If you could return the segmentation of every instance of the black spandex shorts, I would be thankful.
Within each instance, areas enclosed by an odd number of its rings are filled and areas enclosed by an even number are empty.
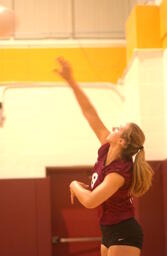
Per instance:
[[[143,234],[141,226],[138,223],[134,218],[130,218],[130,219],[119,222],[121,223],[110,225],[101,225],[102,239],[102,244],[108,248],[113,245],[126,245],[136,247],[140,249],[142,249],[143,241]]]

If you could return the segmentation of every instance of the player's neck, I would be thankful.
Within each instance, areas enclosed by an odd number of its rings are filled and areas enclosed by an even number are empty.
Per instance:
[[[110,148],[109,148],[105,162],[105,166],[118,159],[121,159],[121,151],[120,147],[112,145],[110,145]]]

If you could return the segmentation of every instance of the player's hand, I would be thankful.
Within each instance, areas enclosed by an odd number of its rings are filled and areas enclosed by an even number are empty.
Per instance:
[[[89,185],[86,184],[82,182],[78,182],[79,186],[80,185],[85,189],[89,189]]]
[[[53,71],[59,74],[62,78],[68,82],[72,80],[73,78],[72,69],[69,63],[64,58],[60,57],[58,58],[57,59],[58,64],[59,62],[60,68],[58,69],[54,69]]]
[[[0,104],[0,127],[3,127],[5,119],[6,119],[4,116],[3,111],[3,107],[1,101]]]
[[[74,180],[74,181],[71,182],[69,187],[70,189],[70,193],[71,203],[74,204],[75,192],[74,194],[73,188],[75,185],[76,184],[77,184],[83,188],[85,189],[89,189],[89,185],[85,184],[85,183]]]
[[[71,204],[74,204],[74,200],[75,196],[74,192],[70,189],[70,194]]]

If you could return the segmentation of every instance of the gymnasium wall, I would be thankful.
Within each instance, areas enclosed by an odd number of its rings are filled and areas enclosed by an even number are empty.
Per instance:
[[[164,93],[165,97],[165,125],[167,129],[167,99],[166,101],[167,93],[167,17],[167,0],[163,0],[160,6],[160,34],[162,43],[163,51],[163,69],[164,83],[165,89]],[[167,141],[167,133],[165,133],[165,141]],[[167,146],[166,148],[166,156],[167,154]]]
[[[165,83],[165,95],[167,95],[167,48],[164,52],[164,69]],[[165,116],[167,116],[167,100],[165,100]],[[166,133],[165,139],[167,142],[167,135]],[[166,128],[167,126],[167,117],[166,119]],[[166,149],[166,156],[167,154],[167,147]]]
[[[27,83],[27,80],[32,85],[36,82],[48,83],[49,88],[26,88],[8,89],[4,96],[4,113],[6,117],[4,127],[0,129],[0,146],[1,212],[1,252],[4,256],[8,256],[11,252],[15,255],[51,255],[50,182],[47,178],[41,179],[35,178],[45,177],[45,167],[54,166],[92,165],[96,159],[96,152],[99,144],[93,133],[84,119],[71,91],[68,87],[64,86],[58,77],[53,76],[51,70],[54,65],[54,57],[60,55],[67,57],[75,68],[76,79],[82,82],[81,85],[97,109],[100,115],[108,127],[129,121],[137,122],[144,130],[146,134],[146,160],[152,160],[156,170],[156,178],[150,191],[138,202],[136,214],[144,227],[145,236],[144,255],[166,255],[167,249],[166,219],[167,213],[166,196],[166,164],[165,160],[167,153],[167,137],[166,133],[167,127],[167,53],[165,44],[166,40],[165,32],[163,32],[163,46],[152,49],[134,49],[126,69],[122,75],[126,61],[125,48],[120,55],[114,50],[100,48],[100,50],[94,49],[84,51],[80,49],[66,48],[60,49],[55,47],[28,49],[22,48],[4,48],[0,50],[0,67],[2,71],[1,80],[2,84],[13,81]],[[121,101],[117,94],[111,88],[111,83],[115,83],[121,77],[116,86],[125,97],[125,102]],[[116,59],[112,59],[114,51]],[[12,180],[2,180],[6,178]]]
[[[45,170],[46,166],[62,166],[85,165],[92,165],[96,160],[97,150],[100,145],[83,116],[79,107],[76,102],[71,90],[60,83],[55,86],[57,87],[43,88],[10,89],[5,92],[5,107],[4,112],[6,119],[4,126],[0,131],[0,138],[1,142],[0,147],[0,166],[1,170],[0,174],[1,178],[38,177],[45,176]],[[94,104],[102,118],[108,127],[112,127],[112,125],[119,125],[122,118],[122,112],[123,104],[118,95],[110,89],[105,89],[96,84],[95,88],[83,88]]]
[[[9,82],[16,81],[14,87],[21,82],[23,84],[29,82],[30,87],[36,82],[48,83],[49,88],[28,88],[7,89],[4,96],[4,112],[6,119],[4,126],[1,130],[0,162],[1,172],[0,177],[45,177],[45,167],[49,165],[91,165],[96,157],[96,150],[99,144],[83,117],[70,89],[64,86],[58,76],[54,75],[52,71],[55,66],[55,58],[62,55],[69,60],[74,68],[75,77],[78,81],[89,83],[86,92],[98,110],[100,115],[109,128],[113,125],[130,121],[135,122],[142,126],[146,134],[146,156],[148,160],[161,159],[166,158],[166,129],[167,125],[166,114],[166,79],[165,74],[166,64],[165,51],[160,48],[147,48],[160,45],[160,37],[165,38],[166,26],[162,26],[164,17],[165,0],[160,7],[154,6],[142,6],[134,8],[127,22],[127,50],[124,44],[110,47],[104,44],[91,46],[73,45],[63,47],[55,46],[53,41],[44,47],[38,43],[37,45],[23,43],[14,45],[10,42],[5,47],[1,43],[0,56],[0,66],[2,71],[1,80],[2,85]],[[121,76],[121,85],[114,85],[126,97],[124,102],[110,89],[104,86],[118,82]],[[155,15],[156,29],[152,37],[146,37],[147,32]],[[128,64],[125,71],[126,61],[126,53],[130,51],[134,55],[130,58],[128,57]],[[141,16],[146,25],[143,33],[142,29]],[[161,100],[157,103],[157,94]],[[50,83],[55,83],[55,86],[50,86]],[[90,152],[86,149],[89,145]]]
[[[127,44],[127,57],[128,65],[123,78],[128,85],[129,81],[126,77],[128,72],[133,72],[131,67],[137,62],[138,64],[137,72],[133,74],[134,80],[134,84],[137,83],[140,102],[140,121],[141,125],[148,136],[148,139],[146,143],[147,155],[149,159],[165,159],[167,154],[167,148],[166,137],[167,123],[166,92],[167,88],[166,77],[166,48],[167,26],[167,21],[166,17],[167,9],[167,1],[163,0],[159,6],[149,5],[139,5],[134,8],[127,20],[126,26]],[[152,147],[147,147],[149,143]]]
[[[163,0],[160,6],[160,34],[162,45],[163,48],[167,48],[167,21],[166,17],[167,9],[167,0]]]
[[[146,141],[145,145],[146,153],[146,159],[161,159],[163,162],[152,162],[155,173],[153,181],[153,185],[149,192],[141,200],[137,200],[136,216],[143,225],[145,237],[145,241],[142,255],[167,255],[167,245],[166,222],[167,217],[166,204],[166,161],[163,161],[167,155],[167,137],[166,133],[167,129],[167,64],[166,46],[167,30],[167,21],[166,17],[167,9],[167,1],[163,0],[160,7],[152,6],[142,6],[134,8],[134,9],[127,23],[127,49],[128,65],[121,82],[124,87],[125,95],[135,96],[131,94],[129,83],[134,84],[138,88],[137,92],[139,96],[139,117],[141,126],[144,130],[146,135]],[[153,236],[157,234],[156,229],[160,235],[156,238]],[[131,109],[133,109],[133,101],[131,101]],[[156,173],[156,164],[159,169]],[[157,228],[152,224],[157,223]],[[152,200],[148,197],[152,195]],[[155,212],[157,215],[153,216]],[[152,235],[150,237],[150,231]]]
[[[164,75],[165,88],[165,92],[164,93],[166,99],[167,95],[167,47],[164,51],[163,59],[164,65],[163,69]],[[165,117],[167,116],[167,100],[165,100]],[[167,118],[165,118],[165,126],[167,127]],[[167,132],[165,135],[165,141],[167,141]],[[167,147],[166,149],[166,156],[167,154]]]
[[[126,103],[126,108],[127,116],[130,111],[130,109],[134,109],[131,112],[131,120],[133,120],[140,124],[144,131],[146,136],[146,141],[145,145],[146,153],[146,158],[150,160],[162,159],[162,160],[166,158],[167,150],[167,140],[165,140],[167,127],[166,124],[166,93],[165,95],[166,88],[163,65],[164,65],[163,61],[163,51],[160,49],[154,50],[156,49],[148,50],[143,49],[139,50],[136,50],[127,70],[125,75],[123,84],[125,92],[125,97],[129,103],[129,107]],[[138,108],[136,112],[136,105]]]
[[[5,256],[13,255],[14,256],[22,256],[20,255],[29,256],[52,256],[52,245],[51,240],[52,236],[51,231],[51,214],[50,191],[50,180],[47,178],[44,179],[24,179],[0,180],[0,200],[1,204],[0,219],[1,232],[0,233],[0,255]]]
[[[30,83],[28,88],[7,89],[5,93],[4,102],[4,112],[6,119],[4,126],[0,132],[1,143],[0,148],[1,152],[0,156],[1,178],[28,177],[45,177],[45,166],[55,166],[92,165],[96,158],[96,154],[99,143],[83,116],[72,92],[62,81],[52,84],[45,82],[45,85],[50,87],[33,88],[34,83]],[[120,97],[113,91],[110,83],[81,83],[81,85],[95,106],[105,124],[110,128],[114,125],[119,125],[128,122],[136,122],[142,127],[146,135],[146,141],[145,146],[147,160],[162,160],[166,158],[167,140],[165,140],[167,123],[166,118],[166,86],[164,69],[165,61],[165,55],[161,49],[153,50],[142,50],[136,51],[123,76],[121,85],[118,84],[114,86],[121,94],[125,96],[125,101],[122,101]]]
[[[74,73],[77,80],[82,82],[89,81],[85,85],[85,90],[99,110],[100,114],[109,127],[120,122],[120,118],[122,106],[122,102],[117,94],[113,93],[110,87],[115,83],[125,67],[126,63],[126,49],[124,44],[107,48],[104,41],[98,48],[96,44],[92,47],[79,47],[74,42],[65,47],[60,46],[60,41],[57,47],[53,46],[57,42],[46,42],[46,46],[44,47],[34,43],[30,46],[23,41],[21,47],[17,42],[11,47],[10,43],[4,47],[1,44],[0,55],[0,66],[2,71],[1,84],[16,82],[5,90],[3,101],[4,101],[4,115],[7,117],[4,125],[0,132],[1,141],[0,150],[1,151],[0,158],[1,178],[28,177],[41,177],[45,176],[45,170],[46,166],[77,165],[88,165],[93,163],[96,158],[96,152],[99,145],[97,140],[84,119],[71,91],[62,81],[58,75],[53,74],[53,68],[58,67],[55,62],[56,57],[63,56],[69,60],[74,69]],[[39,88],[39,84],[44,86]],[[89,144],[89,152],[87,149]]]

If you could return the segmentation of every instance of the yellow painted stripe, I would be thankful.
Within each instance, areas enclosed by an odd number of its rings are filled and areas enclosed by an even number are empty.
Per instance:
[[[68,60],[69,60],[73,67],[75,76],[78,81],[99,82],[103,81],[115,83],[121,76],[126,66],[126,47],[119,47],[103,48],[98,48],[32,48],[28,49],[24,48],[6,48],[0,49],[0,66],[1,72],[0,81],[47,81],[52,82],[62,80],[56,75],[52,71],[55,66],[55,60],[58,56],[62,56]]]

